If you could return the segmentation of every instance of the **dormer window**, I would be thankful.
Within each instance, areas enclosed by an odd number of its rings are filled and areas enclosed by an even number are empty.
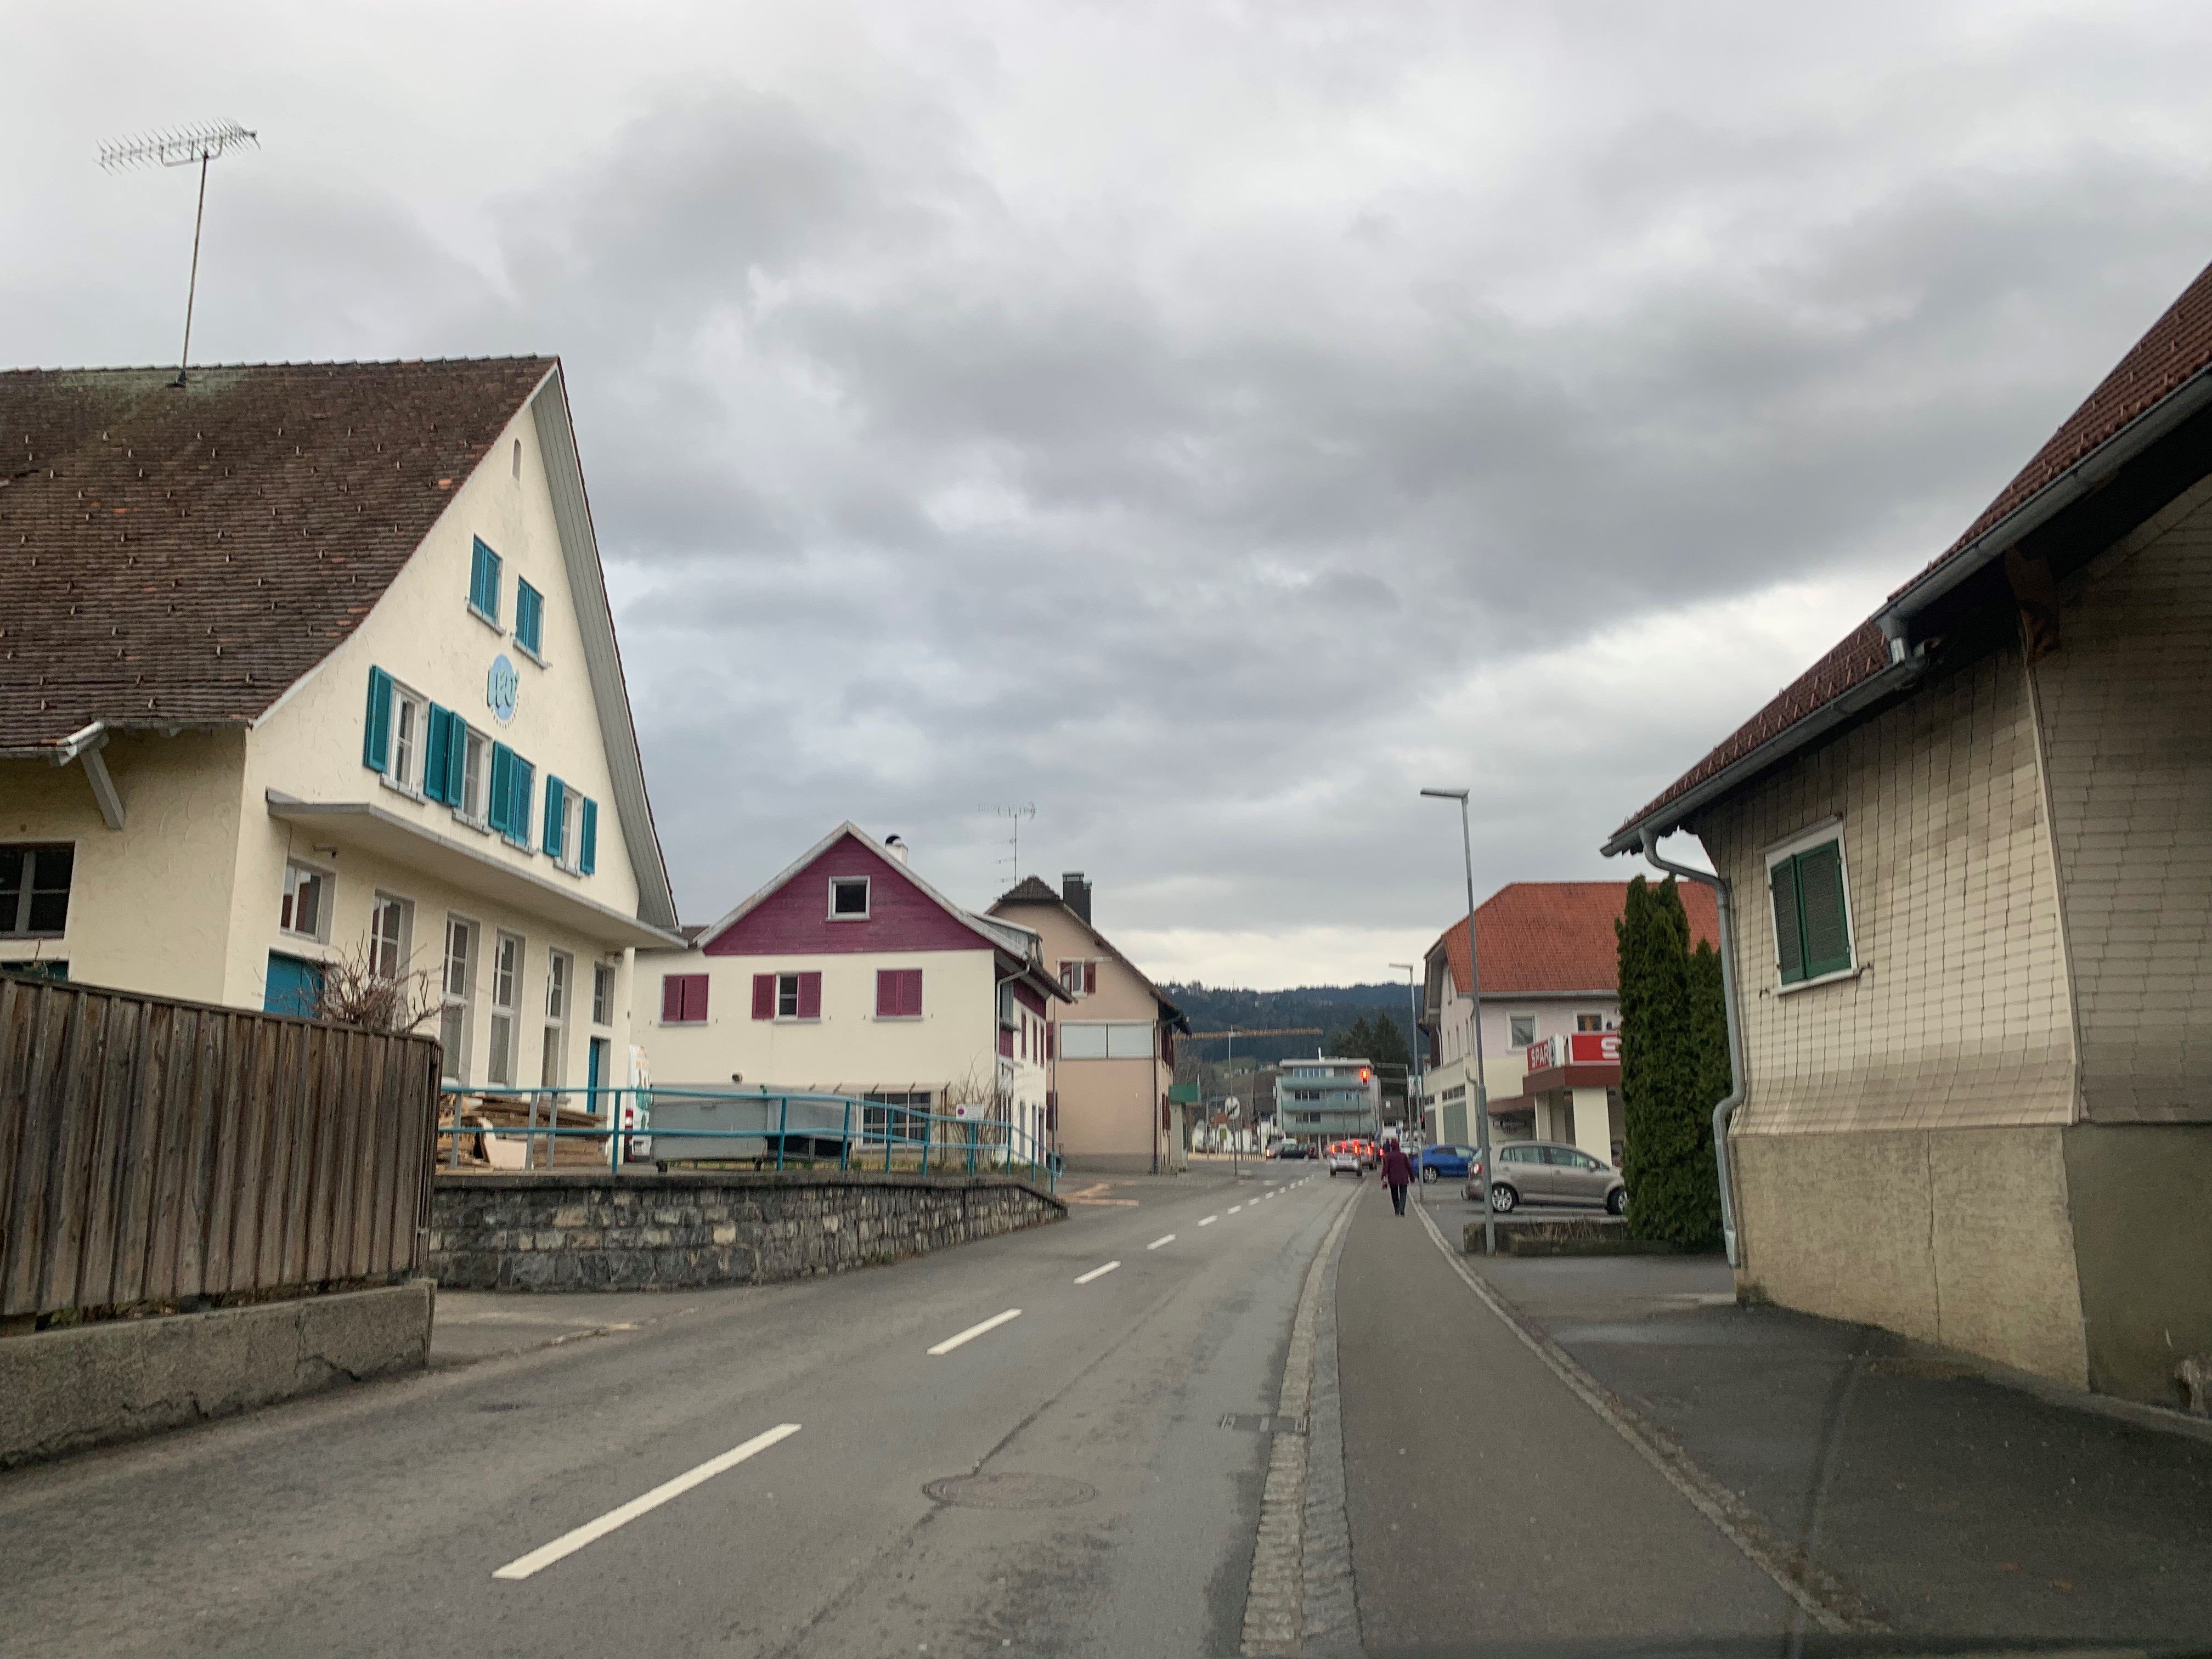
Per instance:
[[[830,884],[830,899],[829,917],[832,920],[865,920],[869,916],[870,897],[870,878],[833,878]]]

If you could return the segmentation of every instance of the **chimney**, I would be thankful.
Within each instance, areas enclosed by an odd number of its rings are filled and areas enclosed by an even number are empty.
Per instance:
[[[886,849],[903,866],[908,862],[908,849],[902,836],[895,833],[886,837],[884,844]]]
[[[1063,872],[1061,879],[1061,892],[1064,903],[1087,926],[1091,923],[1091,886],[1082,872]]]

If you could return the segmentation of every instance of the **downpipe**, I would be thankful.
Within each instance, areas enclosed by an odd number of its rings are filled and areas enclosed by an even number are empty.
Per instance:
[[[1735,927],[1730,885],[1724,878],[1668,860],[1657,850],[1657,832],[1647,827],[1641,833],[1641,849],[1647,861],[1665,872],[1706,885],[1715,890],[1722,972],[1726,1036],[1731,1073],[1730,1091],[1713,1108],[1712,1124],[1726,1259],[1732,1269],[1741,1267],[1727,1137],[1731,1119],[1747,1097],[1747,1077],[1739,1012],[1735,972]]]

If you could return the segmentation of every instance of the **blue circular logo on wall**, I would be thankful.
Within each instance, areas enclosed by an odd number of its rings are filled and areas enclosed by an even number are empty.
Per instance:
[[[502,724],[510,723],[514,715],[519,690],[519,674],[509,658],[502,653],[495,659],[489,671],[487,687],[487,701],[497,720]]]

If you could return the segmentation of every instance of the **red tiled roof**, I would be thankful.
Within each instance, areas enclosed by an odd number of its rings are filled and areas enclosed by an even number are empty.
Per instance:
[[[89,724],[228,724],[251,721],[352,632],[387,587],[492,443],[556,364],[550,357],[407,362],[253,365],[196,368],[180,389],[171,369],[17,370],[0,373],[0,748],[51,744]]]
[[[1953,544],[1891,596],[1892,601],[1959,555],[1982,535],[2212,364],[2212,266],[2206,267]],[[1624,832],[1881,671],[1887,662],[1885,643],[1874,619],[1869,619],[1689,770],[1622,824]]]
[[[1617,989],[1618,941],[1613,927],[1625,912],[1627,881],[1510,883],[1481,903],[1476,913],[1481,951],[1481,987],[1484,994],[1547,994]],[[1678,884],[1693,940],[1718,943],[1714,892],[1700,883]],[[1468,927],[1463,918],[1441,935],[1456,985],[1469,984]]]

